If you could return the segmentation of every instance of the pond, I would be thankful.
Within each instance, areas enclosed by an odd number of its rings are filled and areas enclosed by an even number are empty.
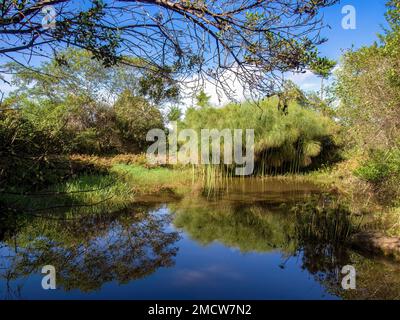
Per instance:
[[[145,197],[129,209],[120,212],[91,216],[23,215],[2,216],[0,224],[0,298],[5,299],[373,299],[378,298],[395,299],[400,297],[400,266],[393,262],[363,255],[346,244],[345,238],[357,222],[340,204],[311,184],[275,180],[237,179],[217,188],[203,189],[201,193],[194,191],[181,199],[168,201],[158,197]],[[353,265],[357,272],[356,290],[344,290],[341,285],[342,277],[341,270],[344,265]],[[44,290],[41,284],[43,276],[40,271],[44,265],[53,265],[56,271],[56,290]]]

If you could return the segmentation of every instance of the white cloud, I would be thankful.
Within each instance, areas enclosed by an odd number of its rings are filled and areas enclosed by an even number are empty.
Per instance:
[[[196,83],[196,85],[186,85],[183,91],[185,97],[183,100],[184,109],[195,104],[195,96],[199,91],[203,89],[207,95],[211,96],[210,101],[214,106],[222,106],[232,101],[224,92],[221,87],[210,81],[204,81],[201,86],[197,89],[198,82],[197,84],[194,78],[186,83]],[[303,73],[295,73],[291,72],[286,74],[285,78],[292,81],[304,91],[319,91],[321,87],[321,81],[319,77],[315,75],[310,71],[307,71]],[[224,82],[224,85],[234,93],[233,98],[237,101],[243,101],[249,96],[244,87],[237,79],[233,72],[227,71]],[[329,80],[325,83],[328,84]]]
[[[13,90],[16,89],[16,88],[8,83],[7,82],[11,81],[11,79],[10,75],[5,74],[1,74],[0,77],[0,97],[3,93],[5,97]]]
[[[237,72],[242,72],[238,69],[234,70],[225,70],[219,79],[219,81],[208,79],[204,79],[200,81],[195,77],[185,82],[183,90],[183,104],[185,108],[194,105],[196,101],[195,97],[202,89],[210,98],[210,103],[216,107],[223,106],[233,101],[237,102],[241,102],[250,98],[250,93],[240,81],[237,76]]]
[[[291,80],[303,90],[306,91],[315,91],[320,90],[320,86],[321,82],[320,78],[319,78],[310,71],[307,71],[303,73],[290,73],[286,76],[287,80]]]

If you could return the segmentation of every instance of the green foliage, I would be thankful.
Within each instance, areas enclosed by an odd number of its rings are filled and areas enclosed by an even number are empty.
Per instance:
[[[310,92],[306,94],[306,100],[307,102],[306,107],[310,109],[320,113],[334,120],[337,116],[337,111],[334,106],[336,101],[336,96],[330,91],[334,90],[330,87],[325,90],[325,96],[321,100],[321,96],[314,92]],[[326,95],[327,92],[331,94]]]
[[[289,101],[295,102],[301,106],[303,107],[307,107],[309,103],[305,93],[293,82],[289,80],[286,80],[283,86],[283,89],[280,95],[281,95],[282,100],[286,102],[291,102]]]
[[[168,80],[168,69],[158,78],[150,72],[145,73],[134,67],[118,65],[108,68],[103,67],[88,51],[72,49],[68,49],[60,53],[52,60],[35,69],[28,69],[15,64],[9,64],[8,69],[14,73],[13,82],[18,88],[8,100],[9,108],[20,110],[25,118],[31,122],[37,129],[46,128],[55,131],[59,130],[63,133],[64,143],[68,145],[70,152],[89,153],[100,153],[123,152],[130,150],[141,151],[145,143],[145,132],[150,128],[163,128],[162,118],[160,113],[152,103],[161,103],[178,99],[179,91],[175,83]],[[115,97],[116,103],[113,102],[111,97]],[[136,61],[138,65],[144,61]]]
[[[104,67],[98,60],[94,59],[93,54],[84,50],[68,49],[57,54],[52,60],[42,63],[38,68],[27,68],[15,63],[10,63],[6,66],[10,73],[14,74],[13,84],[18,87],[16,94],[22,94],[34,99],[41,98],[49,99],[54,102],[62,102],[70,96],[79,97],[99,103],[108,103],[113,95],[119,96],[126,91],[130,91],[132,95],[146,98],[150,103],[160,105],[167,102],[179,100],[180,93],[177,83],[171,79],[171,72],[168,68],[157,74],[147,65],[145,60],[139,59],[127,59],[124,64],[122,62],[111,67]]]
[[[392,80],[392,73],[398,71],[397,60],[385,54],[384,50],[375,45],[374,46],[347,53],[343,56],[341,67],[337,74],[337,82],[336,91],[341,103],[339,107],[338,114],[344,126],[348,129],[347,133],[355,142],[363,148],[377,148],[391,146],[395,145],[399,135],[398,129],[400,124],[398,115],[400,103],[400,86]]]
[[[191,78],[198,75],[203,79],[216,69],[227,70],[234,63],[243,68],[258,66],[261,78],[269,83],[258,88],[271,91],[276,83],[269,74],[272,70],[281,73],[294,69],[303,70],[316,55],[315,48],[326,40],[319,37],[319,31],[325,27],[320,18],[322,10],[338,2],[340,0],[313,0],[288,3],[277,0],[259,1],[249,4],[247,0],[233,2],[205,1],[180,1],[179,5],[172,1],[145,1],[148,10],[131,10],[127,6],[127,1],[115,2],[104,0],[93,0],[78,9],[72,1],[56,1],[51,3],[57,11],[63,11],[59,14],[55,28],[46,31],[53,41],[46,39],[36,42],[31,38],[32,24],[38,23],[38,12],[47,5],[47,1],[4,1],[0,26],[7,28],[0,35],[4,47],[0,53],[12,60],[7,54],[15,52],[28,55],[33,46],[45,55],[50,52],[57,53],[61,48],[70,47],[84,48],[92,53],[93,58],[100,61],[106,66],[112,66],[126,60],[126,54],[130,57],[145,57],[153,71],[164,72],[165,68],[171,69],[176,79]],[[236,76],[254,86],[253,77],[249,78],[242,72],[238,72]],[[140,21],[140,25],[128,23],[125,16],[128,10],[132,21]],[[213,78],[218,81],[224,81],[222,73],[216,72]],[[166,18],[170,14],[177,15],[172,19]],[[31,64],[21,58],[21,64]],[[8,43],[9,38],[13,38],[12,43]],[[204,18],[209,17],[218,17],[218,19]]]
[[[328,78],[331,74],[333,69],[336,65],[336,61],[328,59],[329,58],[324,57],[320,57],[311,63],[310,67],[313,73],[323,78]]]
[[[177,106],[172,106],[168,109],[167,118],[167,119],[169,122],[178,121],[180,120],[183,114],[182,115],[182,110]]]
[[[144,97],[150,101],[155,104],[161,104],[165,102],[175,102],[179,100],[180,96],[180,91],[176,81],[172,80],[170,76],[171,70],[167,69],[161,73],[145,72],[140,78],[137,84],[139,88],[137,94]]]
[[[202,128],[220,129],[242,129],[244,133],[246,129],[254,129],[255,137],[255,149],[256,171],[262,174],[268,174],[290,172],[296,172],[316,162],[319,155],[328,158],[334,153],[334,149],[329,150],[332,154],[325,155],[324,145],[331,143],[336,130],[336,124],[327,117],[305,108],[294,102],[290,102],[288,106],[288,115],[283,114],[277,107],[278,103],[277,97],[262,101],[258,104],[246,103],[241,105],[235,104],[230,104],[222,108],[215,108],[197,109],[191,108],[187,110],[183,124],[184,128],[192,128],[200,132]]]
[[[380,188],[385,198],[392,198],[394,199],[400,195],[400,188],[399,184],[400,174],[400,149],[396,148],[388,150],[374,150],[370,151],[369,157],[362,163],[360,167],[356,169],[355,174],[362,179],[372,183],[376,186]]]
[[[398,138],[400,134],[400,120],[398,116],[400,109],[400,65],[400,42],[396,40],[400,31],[399,21],[396,17],[398,9],[398,1],[389,1],[388,17],[390,28],[385,34],[380,36],[381,42],[368,47],[364,47],[356,51],[349,51],[342,56],[341,66],[337,73],[336,93],[340,100],[338,114],[344,126],[348,129],[347,133],[363,150],[393,147],[399,143]]]
[[[114,110],[116,114],[117,126],[121,136],[123,145],[123,151],[127,152],[138,153],[144,151],[149,144],[146,140],[146,136],[149,130],[154,129],[163,129],[164,127],[163,118],[161,112],[155,107],[149,104],[144,98],[132,96],[130,92],[126,91],[118,99],[114,106]]]
[[[27,98],[21,99],[13,107],[18,109],[13,112],[18,113],[20,117],[31,124],[33,130],[39,131],[48,136],[48,140],[57,139],[56,145],[60,146],[58,150],[52,150],[50,154],[57,154],[74,153],[72,152],[91,154],[110,153],[118,151],[121,145],[120,138],[120,134],[116,125],[117,122],[115,113],[113,109],[80,96],[76,97],[70,96],[63,101],[58,103],[48,99],[32,100]],[[17,134],[22,133],[17,130]]]
[[[381,40],[385,43],[385,49],[386,53],[393,55],[400,55],[400,45],[399,47],[400,39],[400,0],[390,0],[386,3],[388,10],[386,14],[386,18],[389,25],[389,27],[383,36],[381,36]]]
[[[336,65],[336,61],[328,59],[329,58],[323,57],[318,57],[311,63],[310,68],[312,72],[321,78],[320,100],[323,102],[324,100],[324,80],[329,78],[332,73],[333,70]]]
[[[85,10],[87,11],[79,11],[74,19],[77,26],[72,27],[73,23],[70,19],[63,19],[57,23],[54,33],[54,37],[58,40],[62,40],[62,39],[68,43],[75,43],[75,47],[82,47],[92,52],[94,58],[98,59],[105,66],[110,66],[116,64],[120,58],[117,51],[121,41],[119,32],[117,29],[109,28],[99,28],[99,22],[104,18],[106,5],[102,0],[95,0],[91,2],[92,5]]]
[[[200,107],[201,108],[205,108],[209,106],[210,106],[210,98],[212,97],[208,96],[203,90],[199,92],[199,93],[196,97],[196,105]]]
[[[0,113],[0,180],[1,190],[7,189],[16,186],[26,185],[29,188],[34,189],[55,181],[56,176],[64,176],[69,170],[62,165],[59,171],[55,170],[56,163],[48,156],[55,153],[60,154],[64,153],[66,147],[63,142],[58,131],[51,127],[45,124],[37,127],[32,122],[17,111],[5,111]],[[63,163],[63,161],[58,162]]]
[[[107,154],[144,151],[147,146],[146,137],[148,130],[156,128],[164,129],[164,122],[160,111],[152,102],[163,103],[178,98],[179,92],[174,82],[166,82],[167,70],[162,79],[156,79],[155,75],[145,74],[132,67],[117,65],[111,68],[104,68],[88,51],[68,49],[35,69],[24,68],[16,64],[8,64],[8,69],[14,73],[13,82],[18,88],[2,104],[0,119],[0,132],[2,165],[0,176],[2,182],[7,182],[9,187],[17,186],[22,183],[34,189],[61,181],[70,176],[63,170],[56,170],[60,163],[53,159],[66,158],[71,153],[90,154]],[[69,161],[65,160],[61,167],[69,167]]]
[[[73,173],[67,156],[72,153],[91,154],[108,154],[126,152],[141,152],[147,148],[146,135],[149,129],[164,127],[163,119],[159,110],[148,103],[142,98],[126,96],[117,102],[114,109],[91,102],[84,104],[83,100],[70,98],[61,104],[56,104],[48,100],[33,102],[27,100],[19,102],[19,109],[0,112],[0,143],[1,168],[0,177],[2,184],[7,182],[7,189],[22,184],[34,189],[58,182],[68,177]]]
[[[380,38],[380,43],[354,51],[349,51],[342,57],[341,66],[337,73],[336,93],[340,100],[340,104],[337,115],[343,126],[348,146],[364,155],[365,160],[355,172],[357,176],[373,184],[378,190],[382,197],[395,199],[399,195],[398,178],[400,177],[398,164],[400,144],[400,120],[399,116],[400,108],[400,29],[399,8],[400,4],[399,0],[394,0],[387,3],[388,8],[387,19],[389,27]]]

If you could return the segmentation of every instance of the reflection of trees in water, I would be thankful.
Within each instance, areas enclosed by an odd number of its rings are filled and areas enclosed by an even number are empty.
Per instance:
[[[67,220],[54,216],[27,219],[26,224],[20,227],[15,239],[17,243],[16,251],[8,260],[9,267],[4,275],[11,279],[15,279],[35,273],[40,272],[42,266],[49,264],[54,265],[57,271],[57,286],[62,287],[66,290],[79,289],[83,291],[90,291],[98,289],[106,282],[113,281],[124,283],[147,276],[161,267],[168,267],[173,265],[177,249],[172,245],[178,240],[179,236],[177,232],[165,232],[166,227],[170,222],[170,216],[151,213],[148,209],[134,209],[134,213],[122,213],[103,216],[80,217],[72,220]],[[13,241],[11,237],[3,240],[11,247]]]
[[[354,230],[354,223],[357,224],[343,207],[335,203],[321,205],[319,202],[308,203],[294,208],[290,205],[267,204],[247,206],[214,202],[210,205],[205,204],[195,206],[175,205],[171,207],[175,213],[174,224],[185,231],[195,240],[204,245],[217,241],[226,245],[237,248],[243,252],[266,252],[278,249],[284,253],[285,260],[294,255],[301,257],[302,268],[306,270],[330,292],[339,296],[350,299],[361,298],[398,298],[400,291],[400,274],[398,265],[388,265],[376,260],[369,259],[351,250],[346,244],[346,237],[351,235]],[[341,281],[344,277],[341,273],[342,267],[349,264],[354,266],[357,271],[357,291],[344,291],[341,286]],[[285,261],[279,266],[285,269]],[[395,273],[390,270],[399,270]]]
[[[351,264],[349,254],[350,252],[348,248],[335,245],[331,245],[327,243],[317,244],[319,243],[310,243],[301,247],[302,253],[302,268],[306,270],[330,292],[339,296],[343,293],[341,289],[341,281],[343,276],[341,273],[342,267],[346,265]]]
[[[326,248],[318,249],[318,246],[312,246],[305,250],[304,254],[303,265],[329,292],[345,299],[369,300],[370,299],[383,299],[387,300],[400,299],[400,267],[398,262],[391,262],[387,260],[381,260],[378,258],[369,258],[346,248],[331,247],[328,253]],[[356,290],[343,290],[341,286],[341,281],[343,277],[341,270],[344,265],[351,265],[355,267],[356,271]]]
[[[400,266],[398,262],[393,262],[386,260],[372,259],[368,259],[356,253],[352,252],[350,257],[352,264],[356,267],[357,273],[357,291],[348,291],[342,292],[343,296],[348,299],[400,299]]]
[[[185,204],[169,205],[175,213],[174,223],[177,227],[185,230],[192,238],[205,245],[218,241],[229,246],[236,247],[244,252],[248,251],[263,252],[277,248],[287,253],[294,253],[312,242],[329,246],[339,244],[346,240],[353,230],[353,225],[350,217],[344,209],[339,207],[331,208],[319,207],[315,202],[312,210],[309,210],[310,204],[305,207],[289,203],[260,202],[252,205],[228,202],[202,202],[199,206],[189,202]]]
[[[357,232],[359,221],[353,219],[348,209],[339,203],[323,197],[319,197],[313,201],[298,204],[290,209],[294,217],[295,230],[295,234],[298,250],[302,252],[302,268],[307,270],[321,283],[330,291],[335,294],[340,296],[341,280],[343,276],[341,273],[342,267],[350,263],[349,249],[346,242],[353,233]]]
[[[176,227],[183,229],[195,240],[204,245],[208,245],[215,241],[220,242],[228,246],[237,248],[243,252],[263,252],[272,250],[275,248],[283,248],[291,246],[290,239],[286,238],[290,231],[285,229],[292,225],[285,223],[283,215],[278,215],[268,214],[268,210],[254,206],[250,207],[244,206],[231,206],[227,205],[222,207],[209,207],[205,206],[188,208],[176,208],[175,213],[174,223]]]

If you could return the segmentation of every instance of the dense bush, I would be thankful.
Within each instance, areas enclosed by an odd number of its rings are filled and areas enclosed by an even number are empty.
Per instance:
[[[145,99],[141,97],[136,97],[126,90],[119,98],[116,102],[113,109],[116,115],[116,126],[121,142],[121,146],[118,151],[121,152],[137,153],[144,152],[147,148],[149,144],[146,140],[146,136],[149,130],[154,129],[163,129],[164,127],[163,118],[161,113],[157,108],[153,106]]]
[[[71,170],[72,163],[67,159],[69,155],[74,153],[96,155],[115,154],[129,152],[142,152],[147,148],[146,135],[147,131],[154,128],[163,128],[163,121],[160,111],[148,103],[143,99],[132,97],[128,100],[119,100],[115,108],[97,104],[92,101],[82,100],[75,97],[67,99],[64,103],[56,104],[48,100],[37,101],[33,102],[29,100],[19,101],[18,108],[0,112],[0,162],[1,166],[0,177],[3,186],[29,185],[32,189],[57,182],[65,176],[75,174],[76,170]]]
[[[324,157],[326,162],[336,157],[337,148],[333,137],[336,132],[337,128],[333,121],[319,113],[309,110],[295,102],[288,103],[287,114],[278,109],[278,99],[272,98],[257,104],[252,103],[236,104],[230,104],[222,108],[205,107],[189,109],[183,122],[184,127],[199,130],[203,128],[218,129],[243,129],[243,133],[247,129],[254,129],[255,137],[255,149],[256,171],[263,174],[274,173],[297,172],[319,162],[318,157]]]
[[[388,150],[375,150],[371,151],[369,156],[355,172],[356,176],[369,182],[376,186],[380,192],[382,197],[389,199],[394,199],[400,195],[400,149],[396,148]]]
[[[17,89],[11,93],[6,102],[7,108],[17,110],[38,130],[45,129],[58,134],[64,147],[71,153],[98,154],[108,154],[126,152],[141,152],[146,148],[147,144],[145,139],[147,131],[154,128],[163,128],[163,118],[159,110],[164,103],[179,100],[179,87],[168,75],[168,70],[158,76],[144,69],[122,64],[118,64],[107,68],[94,58],[90,52],[70,48],[58,54],[54,59],[45,62],[33,68],[26,68],[16,63],[10,63],[5,66],[8,72],[13,75],[12,82]],[[137,61],[128,61],[135,65],[145,64],[144,60],[137,59]]]
[[[381,151],[374,151],[371,155],[360,167],[356,169],[355,174],[359,177],[373,183],[379,183],[386,179],[390,175],[391,171],[389,165],[388,158],[385,152]]]
[[[76,174],[81,171],[90,171],[92,167],[78,164],[80,162],[69,162],[65,155],[68,148],[64,143],[61,131],[55,131],[48,127],[44,127],[36,126],[20,112],[16,111],[0,112],[0,191],[18,189],[37,189],[60,181]]]
[[[159,110],[142,99],[130,96],[130,100],[118,101],[115,108],[92,100],[87,97],[69,95],[59,102],[48,99],[31,99],[21,94],[18,99],[14,96],[6,100],[7,109],[0,110],[0,175],[1,189],[12,190],[23,186],[24,189],[39,189],[66,179],[79,173],[97,171],[96,166],[78,161],[71,161],[70,155],[75,153],[93,155],[101,155],[123,153],[130,151],[139,152],[144,151],[147,145],[146,134],[149,129],[158,128],[163,128],[162,116]]]

